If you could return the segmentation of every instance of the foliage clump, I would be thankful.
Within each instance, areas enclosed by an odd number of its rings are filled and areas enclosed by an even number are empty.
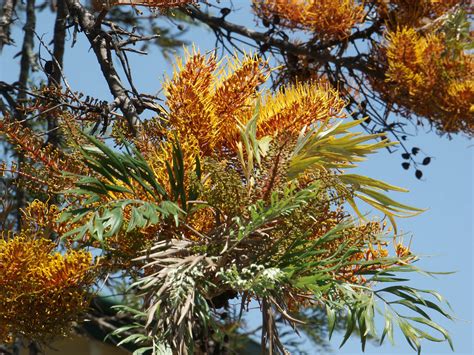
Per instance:
[[[329,1],[302,1],[254,0],[253,9],[270,32],[286,28],[296,32],[293,39],[294,49],[289,50],[279,73],[278,83],[324,80],[338,88],[349,101],[351,108],[362,116],[370,112],[371,120],[379,124],[387,120],[389,112],[405,118],[423,117],[442,134],[464,133],[469,136],[473,134],[472,35],[470,28],[471,9],[466,1],[454,0],[437,1],[425,0],[355,1],[351,0]],[[374,111],[376,101],[384,104],[387,114],[385,118]],[[391,126],[385,122],[382,129],[398,135],[393,128],[405,126],[403,122]],[[339,56],[345,52],[358,53],[346,61]],[[359,39],[366,41],[369,45],[358,43]],[[357,75],[360,65],[366,67]],[[348,65],[359,60],[358,64]]]
[[[381,52],[386,61],[385,82],[375,84],[383,93],[385,97],[403,108],[405,113],[414,113],[419,116],[427,117],[440,132],[451,133],[463,132],[472,136],[474,130],[474,80],[473,75],[474,67],[472,55],[465,52],[463,48],[453,47],[447,35],[442,33],[431,33],[423,35],[412,28],[403,27],[387,34],[387,43]]]
[[[61,273],[66,284],[75,286],[73,295],[82,297],[89,288],[90,254],[84,251],[93,246],[102,252],[102,261],[97,267],[102,273],[121,273],[131,279],[127,297],[134,297],[138,309],[123,308],[135,315],[137,322],[115,332],[137,331],[123,340],[142,344],[145,349],[168,349],[174,353],[207,352],[210,341],[224,344],[242,322],[241,316],[252,301],[258,303],[262,312],[262,345],[271,353],[284,352],[285,348],[279,335],[279,319],[296,328],[302,325],[305,312],[317,309],[325,311],[330,334],[342,322],[347,330],[344,341],[358,328],[363,346],[368,338],[377,336],[374,319],[378,312],[385,320],[384,334],[392,338],[394,325],[398,325],[414,349],[420,349],[419,339],[451,341],[446,331],[431,321],[422,306],[450,317],[442,308],[420,296],[437,294],[403,285],[382,287],[383,282],[403,282],[394,273],[418,270],[412,264],[419,258],[398,238],[395,218],[415,215],[422,210],[391,200],[384,192],[406,190],[371,178],[346,172],[377,150],[393,145],[379,134],[368,135],[352,131],[364,120],[346,120],[345,103],[338,92],[326,83],[309,82],[290,85],[275,92],[261,88],[269,74],[268,64],[256,56],[232,57],[225,64],[195,51],[178,63],[173,76],[164,83],[166,102],[158,116],[141,124],[133,136],[118,122],[111,133],[120,149],[115,149],[98,138],[82,133],[78,124],[73,121],[59,123],[64,132],[67,159],[78,164],[67,163],[60,175],[41,155],[28,155],[28,164],[39,168],[45,162],[51,166],[50,175],[66,182],[52,185],[43,193],[55,193],[59,207],[32,205],[25,215],[27,225],[42,210],[45,217],[37,219],[45,235],[62,241],[68,251],[64,256],[52,253],[53,243],[43,239],[9,238],[3,244],[42,249],[23,270],[37,270],[39,256],[45,260],[44,271],[53,263],[61,270],[67,266],[70,273]],[[375,217],[368,219],[358,208],[360,200],[386,216],[392,226]],[[10,329],[37,340],[43,334],[20,327]],[[3,125],[3,132],[14,143],[19,131]],[[85,304],[68,302],[70,312],[77,316]],[[438,338],[417,328],[418,322],[441,334]],[[410,317],[399,311],[400,306],[416,312],[422,317]],[[221,310],[236,308],[235,317],[221,317]],[[23,144],[29,139],[23,136],[17,149],[39,143]],[[34,298],[32,307],[40,306],[43,298]],[[69,265],[71,257],[78,263]],[[240,298],[237,305],[231,300]],[[71,117],[65,113],[58,117]]]
[[[95,281],[122,296],[122,314],[114,314],[110,327],[128,323],[112,333],[124,342],[143,347],[136,352],[207,353],[232,352],[242,337],[246,311],[259,306],[262,315],[261,352],[284,353],[291,343],[282,332],[286,329],[301,330],[321,344],[320,334],[344,329],[343,344],[353,333],[360,337],[363,350],[367,339],[392,340],[397,326],[413,349],[420,352],[422,339],[452,344],[448,332],[432,320],[430,311],[452,319],[442,306],[444,300],[437,292],[410,287],[399,273],[417,272],[418,255],[400,237],[396,219],[416,215],[423,210],[402,204],[386,195],[407,190],[349,171],[373,153],[396,145],[386,137],[402,140],[403,169],[415,167],[418,180],[424,175],[419,168],[432,162],[419,147],[408,148],[406,123],[398,119],[426,118],[440,133],[473,133],[472,38],[469,23],[473,8],[467,0],[249,0],[257,19],[255,28],[231,21],[236,8],[221,1],[169,0],[92,0],[89,5],[77,0],[58,0],[51,49],[34,55],[35,42],[50,47],[36,33],[36,12],[45,8],[27,0],[19,82],[1,82],[0,133],[6,138],[7,158],[0,163],[1,202],[0,221],[0,340],[18,336],[27,341],[47,342],[52,335],[66,334],[88,312],[90,321],[100,325],[107,312],[87,309],[88,300],[96,294]],[[231,46],[244,55],[219,60],[216,54],[204,55],[194,50],[177,59],[172,75],[163,82],[163,98],[138,91],[128,55],[145,54],[151,43],[161,47],[164,57],[186,42],[180,38],[187,26],[209,25],[224,53]],[[72,91],[62,69],[70,25],[88,41],[114,99],[108,102]],[[0,46],[13,44],[9,26],[24,7],[17,1],[6,1],[0,29]],[[48,83],[35,88],[30,73],[40,67]],[[241,45],[259,49],[260,55],[243,54]],[[141,5],[152,9],[151,15],[139,16]],[[384,319],[382,332],[376,330],[377,316]],[[364,213],[367,206],[381,216]],[[101,255],[94,262],[90,251]]]

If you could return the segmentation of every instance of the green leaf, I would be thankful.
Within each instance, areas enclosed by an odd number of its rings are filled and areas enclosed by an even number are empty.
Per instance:
[[[342,348],[344,344],[345,344],[352,334],[355,328],[355,323],[354,316],[351,310],[349,309],[348,308],[347,315],[345,328],[346,326],[346,331],[343,337],[343,339],[339,347],[340,348]]]
[[[385,182],[367,177],[362,175],[352,174],[343,174],[339,176],[340,180],[346,184],[350,184],[351,185],[356,186],[356,190],[359,187],[365,186],[374,188],[386,191],[408,192],[408,190],[394,185],[389,184]]]
[[[334,310],[334,309],[329,306],[326,306],[326,310],[328,322],[329,339],[333,338],[332,337],[332,335],[335,329],[336,323],[336,314]]]
[[[443,335],[445,340],[447,340],[452,350],[454,351],[454,347],[452,341],[452,340],[448,332],[442,327],[433,321],[429,319],[418,317],[405,317],[403,318],[407,319],[426,325],[442,334]]]
[[[428,319],[431,319],[429,315],[422,309],[415,304],[416,303],[411,302],[407,299],[402,299],[400,300],[389,302],[389,304],[399,304],[404,306],[418,313],[424,317]]]
[[[148,340],[148,337],[146,335],[140,334],[132,334],[120,341],[117,345],[118,346],[120,346],[124,344],[131,343],[138,344],[147,340]]]
[[[409,345],[419,354],[421,353],[421,346],[419,340],[419,336],[415,329],[407,322],[400,319],[398,319],[398,323],[399,327],[404,335]]]
[[[404,211],[423,212],[424,210],[407,205],[399,203],[383,194],[373,190],[366,188],[361,188],[358,190],[366,195],[371,197],[376,201],[381,204],[388,209],[396,210],[397,207],[400,212]]]
[[[154,347],[150,346],[152,347],[142,347],[138,349],[135,350],[132,355],[141,355],[146,354],[153,350]]]
[[[388,335],[389,340],[393,347],[394,343],[393,332],[393,321],[391,312],[386,307],[384,315],[385,321],[384,325],[384,329],[380,339],[380,344],[382,344],[386,336]]]

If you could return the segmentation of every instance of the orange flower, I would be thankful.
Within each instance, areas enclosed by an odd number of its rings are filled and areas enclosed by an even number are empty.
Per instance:
[[[71,250],[63,255],[54,251],[56,244],[46,239],[34,239],[25,232],[8,240],[0,239],[0,322],[2,326],[0,334],[0,343],[12,334],[20,334],[28,339],[37,340],[43,340],[53,336],[64,335],[69,331],[71,322],[77,320],[81,313],[85,311],[88,305],[87,291],[93,281],[92,268],[92,255],[88,252]]]
[[[399,26],[412,26],[416,27],[424,24],[431,19],[437,18],[456,5],[461,3],[463,1],[455,0],[392,0],[388,1],[384,0],[377,0],[376,3],[379,12],[387,21],[388,27],[393,29]]]
[[[374,87],[381,92],[385,99],[397,104],[405,110],[427,118],[442,132],[446,133],[455,132],[463,132],[470,135],[474,134],[474,75],[474,63],[472,54],[463,52],[458,50],[453,53],[446,43],[443,34],[432,34],[422,35],[411,28],[402,28],[387,35],[387,45],[383,48],[382,53],[386,60],[385,83],[373,83]]]
[[[281,25],[289,28],[309,30],[323,38],[336,39],[341,39],[347,36],[352,28],[363,20],[364,14],[363,7],[359,5],[353,0],[262,0],[253,0],[254,8],[258,16],[269,19],[273,17],[278,17]]]

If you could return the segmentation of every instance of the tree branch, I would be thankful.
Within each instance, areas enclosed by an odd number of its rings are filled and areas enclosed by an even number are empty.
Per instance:
[[[112,59],[111,50],[109,44],[110,39],[105,32],[100,29],[100,24],[96,25],[96,20],[93,14],[89,11],[77,0],[65,0],[70,13],[73,17],[77,18],[79,25],[87,37],[99,63],[102,72],[107,82],[109,89],[115,100],[114,100],[123,113],[127,121],[132,134],[136,134],[136,128],[139,124],[139,118],[136,107],[128,95],[126,90],[114,65]]]
[[[326,46],[310,46],[294,43],[287,39],[283,39],[272,37],[269,33],[252,30],[244,26],[238,25],[225,20],[224,18],[210,15],[205,13],[194,7],[188,7],[185,11],[189,16],[206,24],[214,30],[223,29],[230,33],[235,33],[265,45],[279,49],[282,53],[290,53],[294,55],[302,55],[310,57],[316,61],[323,63],[329,62],[359,71],[371,76],[378,75],[377,71],[371,69],[369,64],[361,55],[350,57],[341,58],[333,55],[327,50]],[[357,34],[356,38],[359,38],[360,34]]]
[[[24,27],[25,33],[22,48],[21,54],[20,71],[19,82],[22,87],[26,89],[33,58],[34,40],[34,33],[36,25],[35,0],[28,0],[26,10],[26,23]],[[18,99],[20,100],[24,99],[23,95],[20,92]]]
[[[54,30],[53,43],[53,57],[50,62],[52,71],[48,76],[48,86],[60,86],[61,82],[61,73],[63,66],[63,60],[65,48],[66,25],[66,21],[68,13],[68,10],[64,0],[58,0],[57,5],[57,12]],[[56,117],[53,115],[48,115],[47,119],[48,125],[48,142],[56,146],[59,144],[59,136],[57,130],[58,123]]]
[[[19,84],[21,88],[26,88],[27,86],[33,58],[34,40],[34,34],[36,25],[35,0],[28,0],[26,8],[26,22],[24,28],[25,33],[22,48],[20,65]],[[17,229],[21,230],[22,218],[21,209],[23,208],[25,201],[25,193],[21,185],[21,176],[19,173],[17,177],[16,194],[16,207]],[[22,153],[18,153],[17,160],[18,170],[20,173],[24,161],[24,157]],[[26,102],[27,95],[20,91],[17,97],[17,104],[21,105],[25,100]],[[18,110],[16,110],[17,114],[16,119],[23,122],[23,114]]]
[[[10,36],[10,26],[13,21],[12,18],[14,10],[16,6],[16,0],[5,0],[2,9],[2,15],[0,18],[0,53],[1,53],[4,45],[7,45],[12,43]]]

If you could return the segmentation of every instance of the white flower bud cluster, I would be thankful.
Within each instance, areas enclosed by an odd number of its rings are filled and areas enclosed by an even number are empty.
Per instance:
[[[225,270],[221,269],[217,274],[217,276],[222,278],[226,283],[236,290],[245,291],[250,291],[255,293],[261,295],[272,289],[282,280],[285,275],[283,271],[277,268],[265,268],[264,265],[253,264],[239,271],[234,265],[231,269]]]

